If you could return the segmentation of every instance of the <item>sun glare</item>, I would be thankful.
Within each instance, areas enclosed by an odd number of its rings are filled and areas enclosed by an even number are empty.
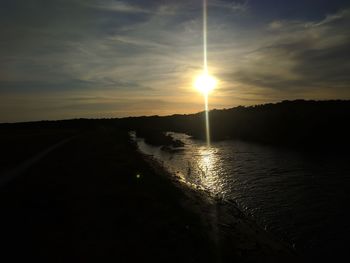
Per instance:
[[[202,93],[205,95],[209,94],[212,90],[216,87],[217,81],[214,77],[207,74],[204,74],[200,75],[196,78],[194,86]]]

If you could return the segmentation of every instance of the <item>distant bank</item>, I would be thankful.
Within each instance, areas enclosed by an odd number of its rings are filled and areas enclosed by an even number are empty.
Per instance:
[[[350,100],[309,101],[301,100],[285,101],[277,103],[252,106],[247,107],[241,106],[229,109],[215,110],[210,110],[210,127],[212,140],[237,139],[285,147],[291,147],[306,150],[334,149],[345,150],[350,146],[350,127],[349,123],[350,115]],[[79,130],[94,129],[102,125],[116,127],[127,130],[134,130],[145,135],[151,140],[156,141],[167,131],[182,132],[200,139],[205,139],[205,131],[204,112],[195,114],[163,116],[147,116],[112,119],[80,119],[57,121],[48,121],[6,124],[0,124],[0,129],[25,127],[34,129],[43,128],[61,128]],[[164,138],[160,139],[164,142]]]

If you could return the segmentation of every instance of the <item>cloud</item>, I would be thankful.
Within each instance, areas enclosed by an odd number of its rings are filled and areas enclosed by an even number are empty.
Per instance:
[[[202,0],[135,0],[131,1],[123,0],[53,0],[48,4],[41,0],[4,0],[0,14],[0,119],[26,119],[30,119],[30,111],[34,119],[47,118],[60,118],[86,116],[115,116],[145,114],[169,114],[181,111],[193,112],[202,110],[201,98],[192,88],[193,78],[202,68]],[[328,15],[323,19],[288,19],[259,17],[254,11],[254,1],[209,0],[208,49],[210,71],[220,79],[219,87],[211,99],[211,107],[228,107],[240,104],[251,104],[291,98],[322,98],[349,97],[349,22],[349,9]]]
[[[90,3],[90,6],[93,7],[105,10],[118,12],[125,13],[150,13],[151,11],[145,8],[143,8],[139,6],[131,4],[125,1],[115,1],[109,0],[111,1],[104,1],[97,3]]]
[[[349,10],[343,10],[320,21],[311,22],[307,21],[273,21],[269,23],[265,31],[265,36],[258,40],[259,42],[253,51],[248,51],[241,59],[240,67],[233,72],[223,76],[225,77],[246,86],[247,90],[253,87],[265,88],[265,92],[277,92],[282,96],[322,98],[337,96],[350,98],[350,77],[348,73],[350,70],[350,36],[348,30],[350,26],[350,14]]]
[[[215,1],[209,1],[208,5],[215,7],[224,8],[231,11],[236,12],[245,12],[247,11],[249,7],[248,5],[248,1],[240,0],[242,1],[229,1],[217,0]]]

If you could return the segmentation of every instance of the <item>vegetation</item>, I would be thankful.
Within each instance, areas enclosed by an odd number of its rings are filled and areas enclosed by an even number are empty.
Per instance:
[[[145,138],[145,142],[152,145],[156,146],[179,147],[183,147],[184,143],[178,140],[173,139],[170,135],[167,135],[164,131],[157,129],[137,129],[135,134],[139,137]]]
[[[349,123],[350,117],[350,101],[311,101],[297,100],[295,101],[285,101],[274,104],[268,104],[246,107],[241,106],[230,109],[216,110],[210,111],[210,120],[211,140],[238,139],[249,141],[286,147],[291,147],[310,150],[314,150],[334,148],[347,150],[350,145],[350,127]],[[118,124],[130,129],[157,132],[172,131],[186,133],[198,139],[205,139],[205,117],[203,111],[202,113],[187,115],[177,115],[162,117],[157,116],[121,119]],[[152,127],[151,130],[146,127]]]
[[[215,110],[210,110],[210,120],[211,140],[237,139],[285,147],[290,147],[308,150],[330,149],[347,150],[350,145],[350,123],[350,101],[341,100],[325,101],[311,101],[297,100],[295,101],[285,101],[273,104],[268,104],[245,107],[241,106],[229,109]],[[155,145],[163,145],[175,147],[182,147],[181,142],[175,141],[164,133],[169,131],[185,133],[199,139],[205,139],[205,113],[201,112],[196,114],[167,116],[133,117],[118,119],[82,119],[59,121],[48,121],[28,123],[0,124],[0,131],[5,134],[7,129],[20,131],[24,129],[33,131],[37,130],[58,128],[76,132],[83,132],[101,127],[110,127],[119,128],[127,131],[132,130],[136,131],[139,136],[145,138],[148,143]]]

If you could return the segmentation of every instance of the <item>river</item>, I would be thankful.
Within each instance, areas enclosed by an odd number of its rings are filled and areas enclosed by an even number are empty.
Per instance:
[[[143,139],[136,138],[139,149],[144,153],[150,155],[163,164],[167,170],[179,176],[182,181],[196,188],[203,189],[222,198],[234,200],[245,214],[251,217],[261,226],[270,232],[294,246],[299,252],[312,258],[317,257],[330,257],[335,253],[343,253],[350,241],[350,215],[348,208],[350,197],[350,156],[340,155],[332,153],[304,153],[239,141],[229,141],[213,142],[209,148],[203,141],[195,140],[184,134],[170,133],[175,139],[179,139],[185,143],[184,147],[175,151],[165,151],[160,147],[156,147],[146,144]]]

